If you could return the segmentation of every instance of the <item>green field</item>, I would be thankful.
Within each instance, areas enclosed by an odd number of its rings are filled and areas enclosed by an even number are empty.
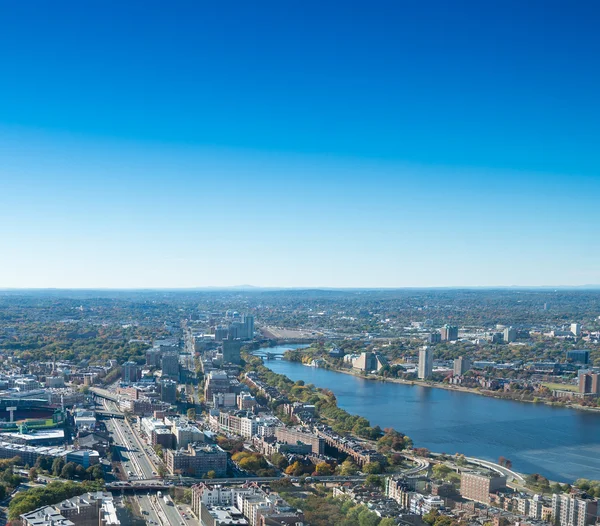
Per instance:
[[[574,391],[574,392],[578,391],[578,387],[574,385],[569,384],[553,383],[543,383],[542,385],[546,387],[551,390],[557,390]]]

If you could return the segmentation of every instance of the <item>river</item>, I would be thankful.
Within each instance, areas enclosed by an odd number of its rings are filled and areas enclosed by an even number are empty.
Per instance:
[[[457,452],[496,462],[501,455],[511,460],[516,471],[527,473],[539,473],[554,481],[570,482],[578,478],[600,479],[600,414],[541,404],[531,404],[480,396],[473,394],[419,386],[369,380],[329,370],[308,367],[299,363],[276,359],[264,361],[265,365],[275,372],[286,375],[294,381],[301,380],[334,391],[340,407],[351,413],[363,416],[382,428],[391,427],[410,436],[417,447],[424,447],[436,452],[453,454]],[[286,349],[303,347],[300,345],[288,345],[270,348],[269,353],[282,354]]]

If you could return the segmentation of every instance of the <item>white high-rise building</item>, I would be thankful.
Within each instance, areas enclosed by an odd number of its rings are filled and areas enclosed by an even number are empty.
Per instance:
[[[419,352],[418,375],[418,379],[426,379],[432,377],[433,367],[433,351],[429,347],[425,346]]]
[[[570,327],[570,331],[574,336],[579,337],[581,334],[581,325],[578,323],[572,323]]]

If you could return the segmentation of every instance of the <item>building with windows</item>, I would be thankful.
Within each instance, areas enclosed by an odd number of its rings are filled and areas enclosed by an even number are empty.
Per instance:
[[[458,327],[454,326],[447,325],[443,326],[440,331],[441,335],[441,341],[454,341],[458,340]]]
[[[566,352],[566,358],[567,362],[577,363],[585,365],[589,364],[590,356],[590,350],[571,350]]]
[[[600,375],[596,373],[583,373],[579,375],[579,394],[584,395],[600,395]]]
[[[502,489],[506,488],[506,477],[495,474],[487,474],[475,472],[462,472],[461,477],[461,482],[460,493],[462,497],[484,504],[489,505],[491,501],[490,494]]]
[[[170,351],[162,354],[161,363],[162,374],[163,378],[168,378],[177,380],[179,377],[179,353],[177,352]]]
[[[241,359],[240,352],[242,344],[242,341],[238,339],[228,339],[223,341],[222,346],[223,363],[227,363],[240,364]]]
[[[464,375],[467,371],[471,369],[471,363],[469,359],[465,357],[461,356],[453,361],[453,372],[455,376],[460,376]]]
[[[175,381],[168,379],[163,379],[160,383],[160,400],[167,403],[171,404],[175,404],[177,400],[177,384]]]
[[[217,445],[207,444],[189,444],[187,449],[165,450],[164,455],[166,466],[170,474],[180,474],[190,476],[205,476],[209,471],[214,471],[217,477],[225,477],[227,469],[227,453]]]
[[[141,368],[135,362],[129,361],[122,364],[122,381],[127,384],[136,383],[141,377]]]
[[[586,499],[566,494],[554,494],[552,500],[552,518],[556,526],[585,526],[596,522],[598,511],[598,501],[590,499]]]
[[[432,376],[433,368],[433,351],[428,347],[424,347],[419,351],[418,374],[418,379],[427,379]]]
[[[503,339],[505,343],[509,343],[514,342],[517,338],[517,330],[512,327],[508,327],[504,329],[503,334]]]

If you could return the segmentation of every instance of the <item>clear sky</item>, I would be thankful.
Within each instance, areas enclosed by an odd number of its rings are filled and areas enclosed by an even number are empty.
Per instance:
[[[185,287],[226,285],[365,287],[538,285],[600,284],[600,3],[595,1],[312,1],[234,2],[82,1],[20,2],[2,1],[0,21],[0,287]]]

